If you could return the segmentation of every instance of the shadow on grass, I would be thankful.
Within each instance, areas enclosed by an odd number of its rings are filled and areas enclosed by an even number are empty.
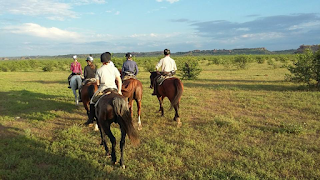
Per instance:
[[[0,102],[1,116],[28,118],[32,117],[34,119],[41,120],[45,120],[46,118],[50,118],[55,117],[53,111],[60,111],[73,112],[75,109],[75,105],[70,103],[63,102],[61,101],[65,101],[65,97],[61,96],[51,95],[33,92],[26,90],[19,90],[21,91],[0,92]]]
[[[51,145],[46,141],[43,142],[27,134],[25,130],[2,126],[0,123],[0,179],[130,179],[130,177],[126,177],[122,172],[115,167],[114,171],[107,172],[107,171],[103,169],[106,163],[110,161],[110,160],[103,157],[96,159],[102,162],[98,164],[88,160],[85,155],[88,152],[83,152],[81,156],[77,156],[77,158],[70,157],[69,154],[78,153],[70,151],[66,154],[59,152],[53,152],[50,147]]]
[[[228,89],[229,90],[244,90],[257,91],[261,90],[270,91],[302,91],[307,90],[307,88],[302,86],[290,85],[274,84],[262,84],[268,82],[269,83],[269,81],[262,81],[242,80],[198,80],[194,81],[183,81],[184,86],[190,88],[196,88],[200,87],[205,88],[212,90]],[[272,83],[279,83],[282,81],[276,81]],[[235,82],[235,84],[231,84],[231,82]],[[207,83],[200,83],[202,82],[209,82]],[[244,84],[246,83],[253,83],[251,84]]]
[[[65,84],[67,87],[68,84],[67,77],[66,80],[62,81],[64,80],[56,81],[51,81],[45,80],[47,81],[42,80],[32,81],[22,81],[25,83],[33,83],[48,84]]]

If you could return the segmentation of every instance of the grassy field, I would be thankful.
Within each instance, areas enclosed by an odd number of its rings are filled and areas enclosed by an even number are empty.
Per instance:
[[[165,117],[161,117],[157,111],[159,107],[156,97],[151,96],[151,92],[148,72],[140,72],[139,76],[144,88],[144,95],[142,103],[142,122],[143,128],[139,133],[141,144],[137,147],[133,147],[128,138],[125,150],[125,170],[111,164],[111,160],[105,156],[105,152],[100,143],[99,133],[81,125],[87,120],[83,105],[75,106],[72,90],[68,89],[66,78],[70,72],[0,72],[0,179],[160,179],[320,179],[320,92],[307,90],[295,84],[284,82],[284,76],[287,70],[283,68],[275,69],[266,64],[253,64],[246,70],[226,70],[222,66],[208,65],[206,61],[201,61],[203,70],[197,80],[183,80],[185,88],[180,107],[181,120],[183,124],[179,129],[173,121],[174,111],[169,111],[169,100],[165,100]],[[119,159],[119,149],[120,131],[116,124],[112,129],[117,139],[117,154]],[[134,117],[135,125],[138,120]]]

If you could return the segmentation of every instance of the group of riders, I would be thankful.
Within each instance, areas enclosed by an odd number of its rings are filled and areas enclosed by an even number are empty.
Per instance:
[[[70,80],[73,75],[79,75],[83,76],[82,86],[89,82],[96,82],[99,88],[94,94],[90,101],[90,113],[88,121],[85,124],[87,125],[93,123],[95,112],[95,104],[102,95],[111,92],[115,92],[122,95],[121,88],[122,90],[122,81],[132,78],[136,78],[139,71],[137,64],[132,58],[134,56],[130,53],[127,53],[126,56],[127,60],[122,64],[121,75],[120,73],[111,60],[112,57],[110,52],[106,52],[101,54],[100,58],[102,65],[101,67],[97,69],[93,62],[93,58],[91,54],[86,60],[87,65],[84,69],[84,73],[82,73],[81,65],[78,61],[76,55],[73,56],[74,61],[75,62],[71,63],[70,69],[72,72],[68,78],[70,89]],[[164,53],[164,58],[160,59],[160,60],[154,68],[161,73],[155,80],[154,86],[154,91],[151,95],[157,95],[157,89],[158,83],[156,83],[158,78],[163,77],[169,77],[174,75],[177,69],[176,63],[170,56],[170,50],[165,48]],[[79,94],[80,94],[81,89],[80,87]],[[81,98],[81,94],[79,97]]]

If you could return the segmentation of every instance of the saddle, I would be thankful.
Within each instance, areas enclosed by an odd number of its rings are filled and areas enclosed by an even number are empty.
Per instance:
[[[91,102],[95,104],[96,107],[98,103],[101,98],[109,94],[114,93],[118,93],[117,89],[113,88],[109,88],[102,91],[103,92],[98,92],[93,98],[92,96]]]
[[[96,79],[94,78],[89,78],[91,79],[86,79],[82,82],[82,86],[86,86],[84,85],[91,83],[95,83],[96,81]]]
[[[124,81],[128,79],[132,79],[130,78],[136,79],[136,75],[135,77],[134,73],[130,72],[126,72],[125,71],[124,76],[122,80]]]
[[[158,79],[157,77],[155,82],[159,85],[161,85],[163,82],[165,80],[173,77],[174,76],[170,73],[171,74],[160,74],[158,77]]]

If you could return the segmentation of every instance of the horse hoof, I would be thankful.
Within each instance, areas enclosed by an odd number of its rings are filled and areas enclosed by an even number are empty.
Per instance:
[[[138,130],[142,130],[142,125],[140,123],[138,126]]]
[[[122,165],[121,168],[124,169],[126,168],[125,165]]]
[[[95,126],[94,131],[99,131],[98,125],[96,124],[95,123],[94,128]]]

